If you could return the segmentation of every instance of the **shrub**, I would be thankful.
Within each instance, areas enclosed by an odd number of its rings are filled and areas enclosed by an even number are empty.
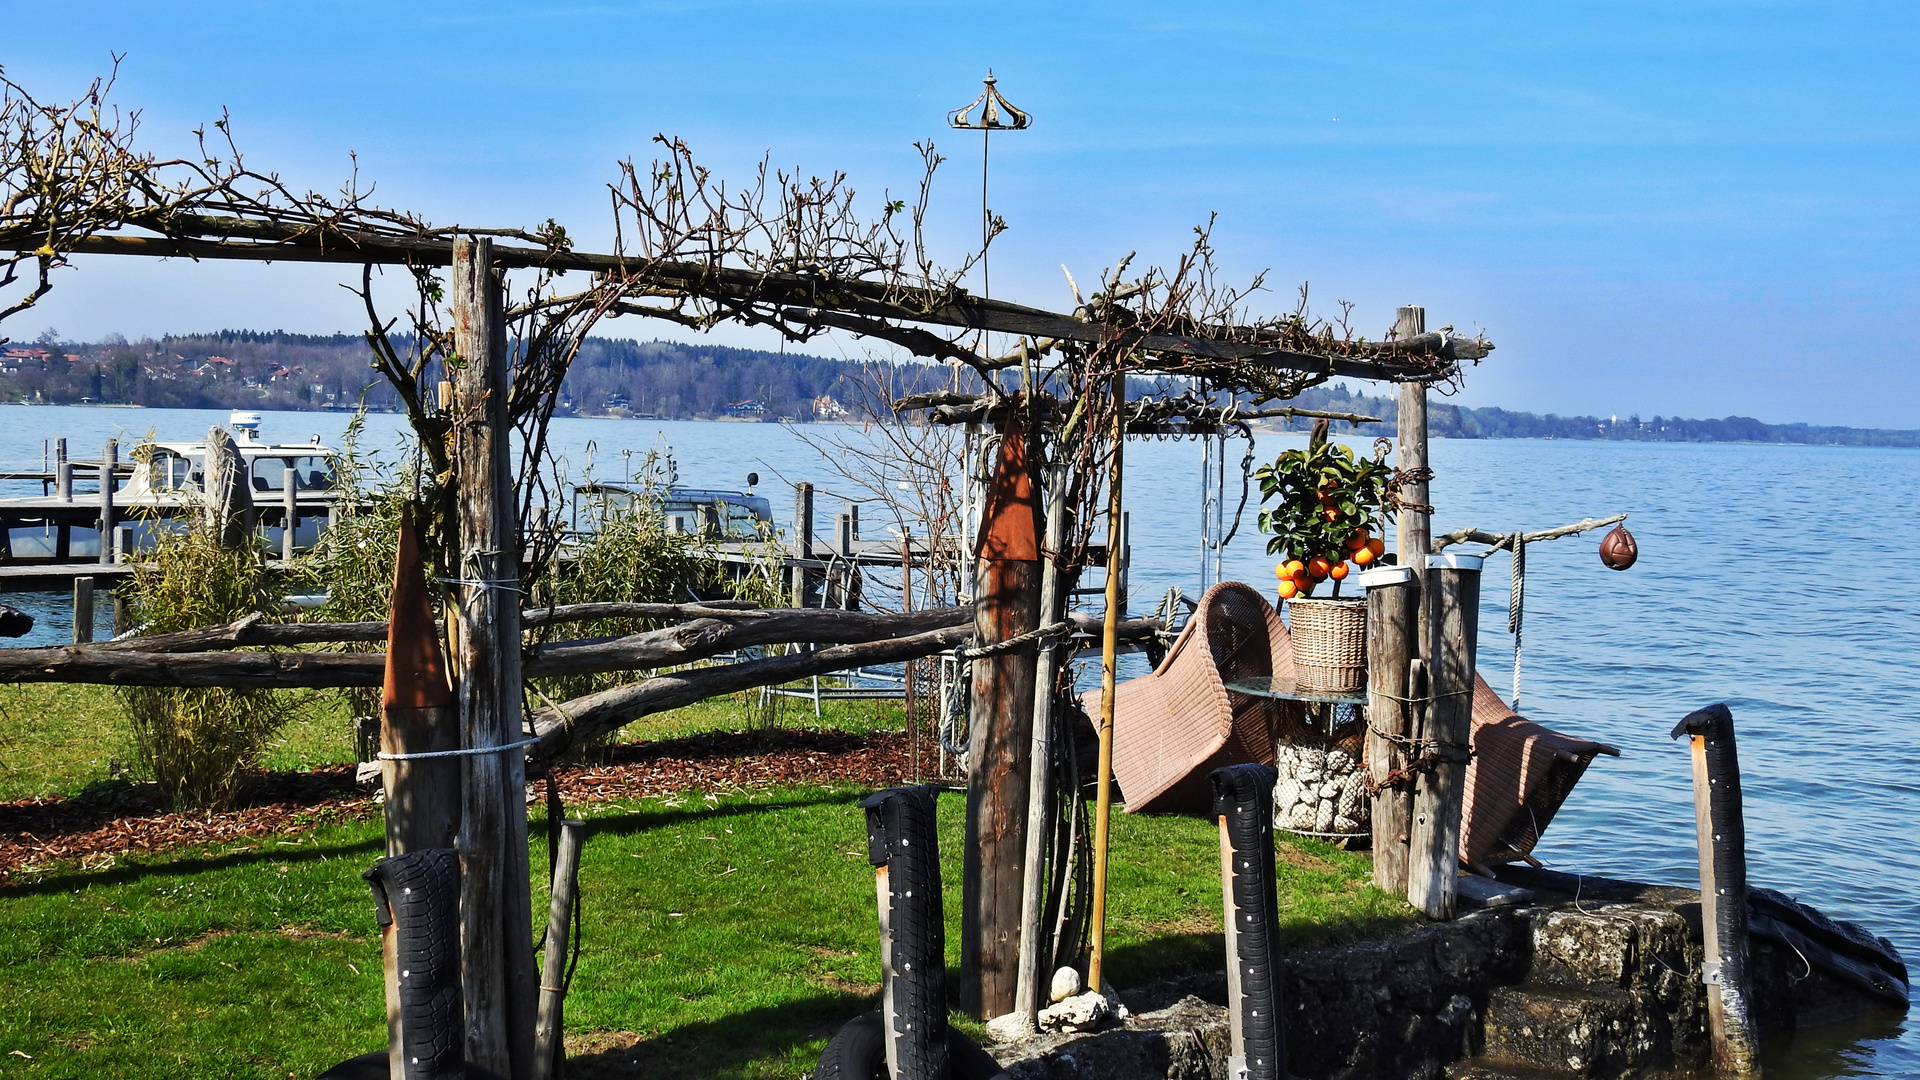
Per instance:
[[[140,761],[178,807],[221,809],[231,805],[245,776],[256,768],[268,744],[287,718],[284,703],[276,692],[209,688],[132,687],[120,689]],[[163,633],[221,624],[251,613],[274,610],[283,598],[256,548],[224,549],[205,530],[195,529],[182,532],[159,531],[160,541],[150,558],[137,569],[132,586],[137,611],[147,633]]]

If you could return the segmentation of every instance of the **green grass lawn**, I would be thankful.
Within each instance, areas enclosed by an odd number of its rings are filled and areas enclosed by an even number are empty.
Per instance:
[[[384,1036],[379,950],[368,890],[359,877],[381,851],[380,821],[317,818],[305,833],[117,859],[100,869],[54,868],[0,890],[0,1077],[310,1077],[342,1059],[381,1046]],[[804,787],[570,807],[590,825],[581,868],[585,931],[567,1016],[576,1077],[800,1077],[808,1074],[833,1029],[874,1002],[879,983],[873,884],[858,789]],[[1208,820],[1115,814],[1112,833],[1107,974],[1121,988],[1221,965],[1218,829]],[[107,776],[108,762],[129,760],[112,692],[88,687],[0,688],[0,783],[7,798],[73,792]],[[1279,864],[1284,945],[1294,948],[1373,936],[1414,921],[1406,905],[1368,886],[1367,858],[1307,841],[1284,841]],[[279,768],[352,758],[347,714],[337,695],[318,695],[272,750]],[[963,794],[940,796],[950,966],[957,970]],[[626,735],[653,738],[743,724],[744,704],[721,700],[637,723]],[[832,702],[822,725],[846,728],[898,727],[898,703]],[[787,702],[782,725],[814,725],[810,703]],[[544,819],[535,808],[533,866],[545,869]],[[545,888],[535,888],[534,909],[544,914]]]

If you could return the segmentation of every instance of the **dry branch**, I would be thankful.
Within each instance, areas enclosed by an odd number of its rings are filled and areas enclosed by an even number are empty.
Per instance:
[[[1510,546],[1516,537],[1529,544],[1586,532],[1625,521],[1629,514],[1622,513],[1601,519],[1587,519],[1564,526],[1533,533],[1493,533],[1476,529],[1461,529],[1433,538],[1430,549],[1436,553],[1453,544],[1471,542],[1491,545],[1489,553]]]

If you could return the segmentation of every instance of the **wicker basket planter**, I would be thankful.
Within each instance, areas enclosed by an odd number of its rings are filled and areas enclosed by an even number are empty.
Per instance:
[[[1296,598],[1286,602],[1291,615],[1289,629],[1297,686],[1301,692],[1354,693],[1365,689],[1366,681],[1366,603],[1364,599]]]

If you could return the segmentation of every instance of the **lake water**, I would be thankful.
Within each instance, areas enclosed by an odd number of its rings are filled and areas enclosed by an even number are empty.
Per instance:
[[[1597,559],[1597,532],[1529,548],[1522,705],[1532,719],[1622,748],[1622,758],[1597,760],[1535,851],[1554,868],[1681,884],[1697,881],[1689,752],[1667,734],[1685,713],[1721,701],[1735,714],[1748,818],[1750,877],[1891,938],[1909,957],[1920,954],[1920,672],[1919,540],[1904,511],[1920,502],[1920,451],[1772,446],[1437,440],[1432,446],[1434,529],[1536,530],[1624,511],[1643,553],[1631,572],[1608,572]],[[782,426],[755,424],[559,419],[553,437],[577,475],[593,442],[602,479],[624,472],[623,449],[643,452],[662,438],[675,449],[683,484],[736,489],[755,470],[780,522],[791,521],[789,481],[810,480],[829,493],[847,488],[827,462]],[[1132,608],[1150,610],[1170,584],[1198,592],[1199,450],[1195,443],[1144,442],[1128,446],[1128,504],[1133,513]],[[39,468],[44,439],[67,436],[74,456],[94,457],[105,437],[196,439],[225,412],[0,406],[0,469]],[[1768,1077],[1920,1076],[1920,1034],[1902,1017],[1814,1033],[1770,1054]],[[1510,693],[1512,646],[1506,628],[1507,555],[1489,558],[1482,590],[1480,668],[1494,688]],[[1249,509],[1241,532],[1224,556],[1225,575],[1270,588],[1272,565]],[[267,413],[264,438],[337,441],[347,418],[337,414]],[[44,619],[31,644],[69,637],[64,598],[15,596]],[[398,417],[370,417],[367,445],[393,446]],[[1262,459],[1303,441],[1299,436],[1262,436]],[[839,503],[823,493],[816,512],[829,523]]]

